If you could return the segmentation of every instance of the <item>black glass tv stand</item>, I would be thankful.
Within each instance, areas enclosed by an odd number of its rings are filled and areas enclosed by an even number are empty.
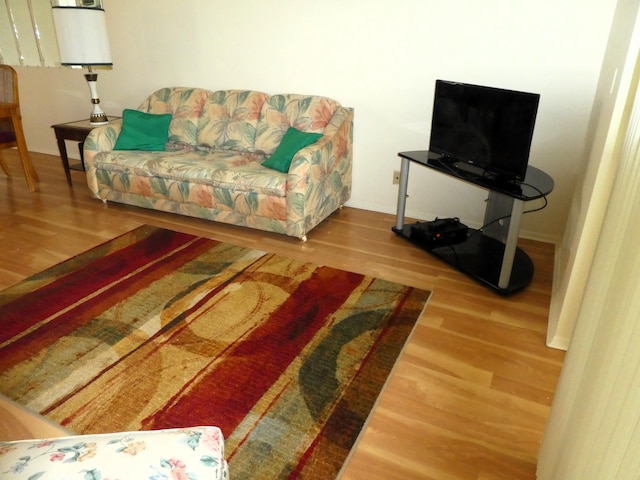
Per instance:
[[[533,263],[527,254],[517,246],[520,225],[525,203],[546,196],[553,190],[554,181],[548,174],[532,166],[528,167],[524,182],[508,182],[488,176],[479,175],[456,168],[453,162],[442,160],[439,156],[423,150],[417,151],[400,152],[401,166],[396,219],[396,225],[391,229],[397,234],[419,246],[448,264],[473,278],[501,295],[513,294],[529,285],[533,277],[534,269]],[[411,227],[416,223],[404,224],[409,168],[411,162],[489,190],[483,223],[485,227],[482,231],[470,229],[465,241],[453,245],[430,247],[411,235]]]

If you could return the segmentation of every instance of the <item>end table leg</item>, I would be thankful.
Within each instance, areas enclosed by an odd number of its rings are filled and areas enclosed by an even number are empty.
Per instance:
[[[68,185],[72,187],[72,182],[70,173],[70,169],[68,159],[65,141],[63,138],[57,138],[57,141],[61,159],[67,180]]]

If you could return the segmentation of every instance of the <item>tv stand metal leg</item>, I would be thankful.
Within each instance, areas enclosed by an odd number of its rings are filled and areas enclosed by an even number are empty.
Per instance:
[[[521,220],[523,213],[524,204],[523,200],[513,199],[513,204],[505,246],[498,284],[499,288],[504,289],[508,288],[511,277],[512,270],[517,247],[517,243],[518,239]]]
[[[408,180],[409,168],[410,162],[408,159],[401,157],[401,166],[398,195],[396,219],[396,225],[395,227],[397,231],[402,231],[404,224],[405,211],[407,194]]]

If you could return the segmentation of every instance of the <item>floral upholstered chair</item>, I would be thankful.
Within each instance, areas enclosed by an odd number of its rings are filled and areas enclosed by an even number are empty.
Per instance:
[[[200,480],[204,479],[227,480],[229,476],[227,464],[224,458],[224,439],[218,427],[194,427],[190,428],[64,437],[41,440],[26,440],[11,442],[0,442],[0,477],[4,480],[143,480],[179,479]]]

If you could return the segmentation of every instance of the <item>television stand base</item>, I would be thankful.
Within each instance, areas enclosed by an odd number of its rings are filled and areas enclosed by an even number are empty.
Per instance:
[[[406,224],[402,229],[392,228],[394,232],[447,264],[472,278],[500,295],[507,296],[515,293],[525,288],[531,283],[534,273],[534,266],[529,256],[522,249],[517,248],[514,257],[511,274],[507,286],[503,288],[499,286],[499,281],[505,248],[504,244],[497,240],[470,229],[470,235],[466,241],[450,245],[434,247],[411,235],[412,224]]]
[[[517,247],[520,224],[526,202],[544,197],[553,190],[554,183],[551,177],[537,168],[529,166],[524,181],[506,184],[484,176],[478,177],[471,175],[457,175],[450,162],[445,162],[437,159],[428,151],[400,152],[401,164],[396,220],[393,231],[430,253],[502,295],[508,295],[523,289],[532,281],[534,272],[533,263],[526,253]],[[449,242],[445,245],[437,245],[430,241],[425,243],[424,239],[412,232],[412,224],[405,224],[404,220],[408,183],[409,163],[415,163],[490,191],[485,208],[484,226],[482,231],[470,230],[463,242]]]

